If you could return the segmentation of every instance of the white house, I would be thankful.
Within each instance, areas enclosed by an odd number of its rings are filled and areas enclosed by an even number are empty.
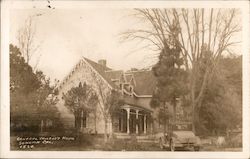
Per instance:
[[[154,110],[150,107],[150,103],[152,96],[153,91],[156,85],[156,80],[151,70],[139,70],[133,69],[130,71],[125,72],[121,70],[114,70],[106,66],[106,60],[99,60],[98,63],[95,62],[86,58],[82,58],[65,79],[64,79],[59,87],[59,93],[58,97],[60,100],[57,105],[59,111],[65,128],[71,129],[74,128],[75,122],[74,116],[72,112],[64,105],[63,94],[65,93],[73,87],[78,86],[80,82],[84,84],[84,82],[98,92],[98,86],[101,87],[102,91],[107,92],[113,89],[118,90],[122,93],[125,103],[124,105],[120,107],[120,116],[115,119],[112,124],[110,119],[108,123],[109,132],[113,130],[115,133],[138,134],[147,134],[151,133],[162,126],[157,122],[157,118]],[[81,123],[82,130],[89,133],[96,133],[100,134],[104,133],[104,119],[102,114],[101,116],[101,109],[102,105],[99,104],[97,108],[98,108],[96,113],[89,114],[87,117],[83,117]]]

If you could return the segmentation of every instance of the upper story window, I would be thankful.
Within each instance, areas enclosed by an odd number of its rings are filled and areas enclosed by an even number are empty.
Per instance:
[[[130,85],[129,88],[130,92],[134,91],[133,90],[133,86]]]
[[[131,85],[129,86],[130,96],[133,96],[133,86]]]

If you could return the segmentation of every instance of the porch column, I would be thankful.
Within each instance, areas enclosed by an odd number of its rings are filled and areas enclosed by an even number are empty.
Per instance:
[[[81,111],[80,124],[80,129],[82,132],[83,126],[83,111]]]
[[[150,116],[152,120],[151,121],[151,125],[150,123],[151,127],[151,134],[153,134],[153,123],[154,123],[153,119],[153,115],[154,114],[150,113]]]
[[[139,110],[136,110],[136,134],[138,134],[138,114]]]
[[[144,134],[146,134],[146,113],[144,116]]]
[[[126,108],[127,114],[127,134],[129,134],[130,133],[129,126],[130,112],[130,108]]]

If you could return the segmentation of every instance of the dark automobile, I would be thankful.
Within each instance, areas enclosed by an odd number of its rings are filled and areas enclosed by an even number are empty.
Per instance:
[[[174,150],[179,149],[190,150],[199,151],[200,147],[200,138],[193,133],[192,128],[192,124],[188,123],[177,123],[179,124],[174,124],[172,130],[167,133],[159,133],[156,135],[159,141],[159,145],[161,149],[167,148],[171,150],[172,151],[176,151]]]

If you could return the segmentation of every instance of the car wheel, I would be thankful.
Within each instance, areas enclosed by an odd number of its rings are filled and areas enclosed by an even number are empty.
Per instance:
[[[175,145],[173,139],[171,139],[169,144],[170,150],[171,151],[175,151]]]
[[[159,143],[160,149],[163,149],[164,147],[163,139],[161,138],[159,138]]]

